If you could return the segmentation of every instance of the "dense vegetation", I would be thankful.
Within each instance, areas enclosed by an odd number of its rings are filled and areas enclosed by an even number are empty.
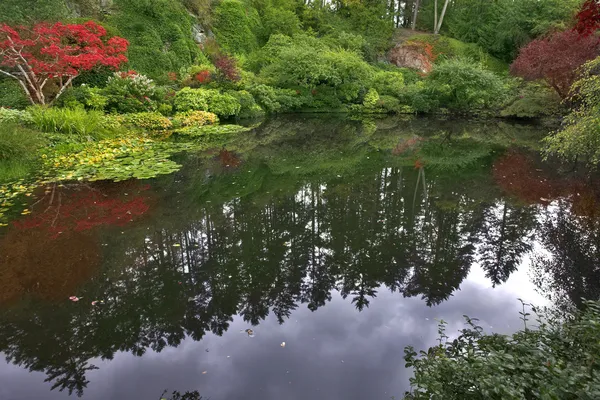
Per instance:
[[[551,120],[559,127],[542,141],[546,155],[564,161],[581,161],[595,168],[600,162],[600,38],[600,3],[595,0],[402,0],[369,0],[320,2],[281,0],[4,0],[0,12],[0,224],[23,196],[30,196],[39,185],[75,180],[113,180],[144,179],[172,173],[180,167],[170,156],[182,151],[199,150],[217,146],[227,136],[245,145],[244,133],[267,114],[297,112],[341,112],[363,121],[367,129],[378,114],[450,114],[464,116]],[[566,324],[544,325],[537,331],[526,330],[509,338],[483,335],[474,325],[454,342],[440,346],[419,360],[410,352],[406,358],[416,367],[414,398],[490,398],[550,398],[581,397],[582,390],[595,398],[593,361],[598,349],[584,346],[597,319],[597,306],[589,303],[587,311]],[[491,148],[468,141],[444,148],[432,140],[422,143],[420,162],[436,160],[429,165],[446,166],[467,165],[488,155]],[[499,385],[499,381],[512,381],[516,373],[529,376],[517,385]],[[566,355],[575,346],[578,352]]]

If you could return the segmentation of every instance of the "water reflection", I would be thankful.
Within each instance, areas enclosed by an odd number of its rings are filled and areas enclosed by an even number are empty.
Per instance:
[[[148,186],[134,183],[60,188],[60,208],[48,192],[30,215],[16,221],[0,241],[0,349],[10,362],[32,371],[43,372],[52,387],[82,396],[95,360],[111,360],[122,351],[138,356],[180,346],[188,336],[197,342],[211,334],[223,336],[238,319],[257,327],[270,317],[283,324],[294,316],[319,310],[341,298],[361,312],[378,301],[374,298],[411,298],[432,307],[443,303],[455,293],[475,265],[493,285],[503,285],[532,249],[543,248],[535,264],[539,283],[577,303],[583,297],[598,297],[598,225],[594,206],[577,207],[558,177],[532,195],[523,179],[537,180],[544,173],[526,153],[507,153],[500,157],[499,145],[472,139],[486,127],[461,127],[471,133],[469,139],[452,137],[461,126],[453,124],[442,132],[429,121],[403,127],[389,122],[376,131],[359,123],[275,120],[252,136],[213,151],[185,157],[186,167],[174,177],[157,178]],[[447,158],[435,164],[441,148],[468,154],[470,165],[453,168]],[[526,167],[526,175],[512,169],[516,160]],[[495,131],[501,136],[511,130],[504,125]],[[69,295],[78,295],[82,302],[68,302]],[[436,147],[421,152],[421,142]],[[104,300],[102,306],[90,306],[93,300]],[[573,210],[589,210],[583,218]],[[400,350],[395,362],[401,365]]]

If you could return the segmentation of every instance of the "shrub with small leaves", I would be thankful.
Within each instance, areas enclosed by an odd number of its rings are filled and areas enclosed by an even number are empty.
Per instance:
[[[368,108],[375,108],[380,98],[378,93],[376,89],[371,88],[367,93],[364,98],[363,103],[364,106]]]
[[[18,110],[0,107],[0,123],[23,123],[27,124],[32,122],[31,114],[27,111]]]
[[[175,115],[174,120],[175,125],[182,127],[195,126],[200,126],[216,124],[219,121],[217,115],[213,113],[204,111],[186,111],[188,112],[179,113]]]
[[[600,399],[600,302],[586,302],[584,310],[560,320],[545,313],[534,312],[537,316],[535,329],[531,329],[529,321],[530,314],[524,303],[521,314],[525,329],[510,336],[484,333],[477,320],[466,317],[467,325],[456,339],[450,341],[445,332],[445,321],[441,321],[439,329],[439,344],[418,355],[412,347],[405,348],[406,367],[414,367],[414,376],[410,379],[412,392],[405,394],[405,399],[441,399],[445,400],[482,399]]]
[[[144,112],[140,113],[134,113],[126,114],[119,116],[119,118],[122,124],[135,127],[140,128],[147,130],[167,130],[172,128],[172,123],[168,118],[157,112]]]
[[[152,111],[156,109],[156,86],[151,79],[134,71],[129,71],[125,72],[116,72],[113,76],[109,78],[107,85],[101,92],[107,99],[106,109],[112,111],[127,113],[147,111]]]

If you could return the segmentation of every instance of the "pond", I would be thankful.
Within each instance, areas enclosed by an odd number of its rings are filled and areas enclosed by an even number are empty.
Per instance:
[[[393,118],[356,122],[339,117],[301,115],[271,119],[255,130],[217,144],[212,150],[178,155],[175,160],[183,166],[178,172],[151,180],[48,185],[27,200],[30,213],[16,214],[0,235],[0,353],[8,362],[0,365],[0,399],[62,399],[79,395],[86,399],[159,399],[164,390],[195,391],[209,399],[400,399],[412,373],[403,365],[404,346],[424,349],[436,344],[438,319],[446,320],[450,337],[463,327],[464,315],[478,318],[487,332],[511,333],[521,328],[519,298],[528,303],[565,307],[599,295],[600,233],[598,189],[572,172],[559,174],[555,166],[542,163],[535,147],[548,128],[499,122]]]

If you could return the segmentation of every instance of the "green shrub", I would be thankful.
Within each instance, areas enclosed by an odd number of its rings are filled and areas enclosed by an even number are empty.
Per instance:
[[[201,53],[191,34],[193,24],[195,20],[188,12],[180,1],[164,0],[113,0],[115,10],[105,17],[107,25],[115,27],[119,34],[130,41],[128,52],[129,65],[133,69],[158,80],[167,71],[176,71],[187,66],[193,65]],[[130,112],[145,110],[131,110]]]
[[[17,81],[13,79],[0,79],[0,107],[16,108],[20,109],[25,108],[31,104],[24,92],[23,89]]]
[[[363,103],[364,106],[368,108],[375,108],[380,99],[379,95],[376,89],[372,88],[367,92],[367,93],[364,98]]]
[[[74,108],[79,107],[83,107],[87,109],[102,111],[108,105],[108,98],[101,93],[103,93],[102,89],[88,87],[87,85],[75,87],[69,89],[57,100],[57,106]]]
[[[533,118],[556,115],[560,115],[561,107],[560,105],[561,101],[555,90],[542,83],[527,82],[519,89],[516,97],[512,99],[506,107],[501,111],[501,115],[506,117],[527,118]]]
[[[423,81],[405,86],[400,92],[398,96],[401,104],[409,107],[416,112],[420,112],[425,113],[435,111],[439,106],[439,102],[437,98],[431,94]]]
[[[146,76],[131,71],[129,72],[118,72],[109,78],[107,85],[101,92],[107,99],[106,109],[111,112],[126,113],[131,113],[147,111],[154,111],[157,105],[156,96],[157,92],[155,83]]]
[[[172,123],[168,118],[157,112],[144,112],[138,113],[125,114],[118,116],[118,119],[122,125],[126,125],[144,129],[147,130],[167,130],[172,128]]]
[[[212,125],[218,123],[219,120],[216,114],[210,112],[204,111],[188,111],[181,113],[177,113],[174,118],[174,124],[180,127],[197,126]]]
[[[273,7],[267,7],[264,12],[261,19],[262,23],[262,33],[261,37],[263,43],[268,41],[272,34],[282,34],[292,36],[300,32],[301,30],[301,23],[298,17],[294,11]]]
[[[239,103],[241,107],[238,116],[240,118],[255,118],[263,116],[265,112],[256,102],[254,98],[251,93],[245,90],[239,91],[232,91],[227,93],[234,97],[235,97]]]
[[[305,99],[300,96],[299,93],[293,90],[275,88],[271,86],[261,84],[259,85],[255,85],[249,88],[249,92],[253,95],[257,103],[269,113],[274,113],[290,111],[302,107],[305,103]]]
[[[377,71],[374,75],[372,84],[374,89],[376,89],[378,93],[383,95],[398,96],[404,87],[404,76],[401,72],[395,71]]]
[[[6,160],[15,158],[31,158],[35,156],[38,149],[41,148],[45,141],[44,137],[38,132],[33,131],[19,125],[0,121],[0,160]]]
[[[450,340],[445,334],[445,321],[440,322],[439,335],[439,345],[417,354],[411,346],[405,349],[406,366],[414,368],[414,376],[410,379],[412,392],[405,395],[405,399],[457,399],[600,399],[600,375],[596,372],[600,366],[600,304],[596,302],[587,302],[584,310],[560,320],[548,315],[537,315],[538,327],[531,330],[528,318],[529,314],[525,308],[521,314],[525,325],[524,329],[510,336],[495,334],[485,334],[475,319],[466,318],[467,326],[456,339]]]
[[[30,113],[28,111],[11,109],[0,107],[0,123],[21,123],[26,124],[32,122],[32,118]]]
[[[209,97],[217,93],[219,91],[207,89],[200,89],[184,88],[176,93],[174,100],[174,106],[177,111],[186,111],[195,110],[208,111],[208,103]]]
[[[175,108],[179,111],[187,111],[192,110],[209,111],[221,117],[235,116],[240,112],[241,106],[238,100],[234,97],[228,94],[222,94],[218,91],[213,89],[200,89],[184,88],[176,93],[174,101]]]
[[[361,35],[348,32],[344,31],[335,31],[328,35],[323,38],[323,42],[327,44],[329,47],[338,49],[345,50],[361,55],[363,54],[367,45],[366,39]]]
[[[495,106],[501,104],[509,93],[502,79],[493,73],[484,69],[477,65],[465,60],[456,59],[446,61],[434,67],[426,81],[426,86],[435,97],[439,99],[440,105],[453,110],[466,111]]]
[[[81,108],[47,108],[39,106],[28,108],[32,118],[32,124],[41,131],[52,133],[59,133],[98,138],[109,133],[104,124],[104,113],[96,111],[87,111]]]
[[[215,9],[213,29],[218,42],[227,51],[237,54],[247,54],[259,48],[258,43],[257,35],[262,29],[259,16],[257,11],[247,3],[237,0],[222,0]]]

